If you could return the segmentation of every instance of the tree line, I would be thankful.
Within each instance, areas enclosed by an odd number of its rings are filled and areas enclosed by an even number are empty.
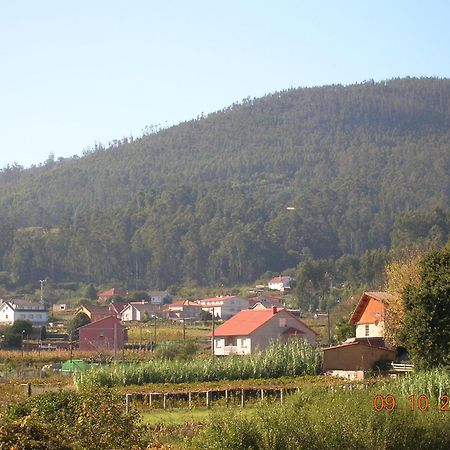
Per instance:
[[[172,285],[227,285],[253,282],[266,273],[297,272],[308,292],[298,301],[319,304],[325,287],[350,282],[377,285],[389,250],[418,242],[441,246],[449,237],[450,151],[450,79],[398,79],[387,82],[288,90],[257,99],[248,99],[216,113],[133,139],[123,139],[107,147],[100,144],[80,158],[48,159],[45,163],[26,170],[16,165],[0,171],[0,282],[21,286],[47,277],[55,281],[78,280],[100,284],[115,280],[131,288],[166,288]]]

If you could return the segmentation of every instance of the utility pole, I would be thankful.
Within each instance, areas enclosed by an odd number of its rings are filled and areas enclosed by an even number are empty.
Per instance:
[[[328,346],[332,345],[331,344],[331,334],[330,317],[330,310],[328,304],[327,305],[327,320],[328,338]]]
[[[42,280],[39,280],[40,284],[40,303],[43,304],[44,304],[43,289],[44,284],[46,281],[46,279]]]
[[[70,361],[71,373],[73,370],[73,336],[73,332],[71,329],[70,334]]]
[[[214,306],[212,309],[212,328],[211,347],[211,356],[213,360],[215,355],[214,352],[215,332],[215,319]]]
[[[185,320],[183,317],[183,341],[187,340],[186,339],[186,331]]]
[[[154,342],[153,346],[153,350],[155,349],[157,336],[157,317],[155,313],[154,318],[154,338],[153,342]]]

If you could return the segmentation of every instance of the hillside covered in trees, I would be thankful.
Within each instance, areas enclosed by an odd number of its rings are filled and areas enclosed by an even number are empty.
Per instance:
[[[0,174],[0,270],[9,283],[21,285],[47,277],[55,281],[80,280],[98,283],[117,281],[131,288],[166,288],[171,285],[207,285],[252,282],[268,271],[277,273],[298,266],[310,283],[315,283],[308,271],[320,266],[338,281],[354,277],[365,283],[374,283],[375,259],[383,260],[386,250],[418,242],[441,245],[448,240],[450,229],[450,79],[404,79],[375,83],[286,90],[257,99],[247,99],[215,113],[166,129],[150,130],[138,139],[129,137],[85,151],[84,156],[48,161],[26,170],[18,166],[4,168]]]

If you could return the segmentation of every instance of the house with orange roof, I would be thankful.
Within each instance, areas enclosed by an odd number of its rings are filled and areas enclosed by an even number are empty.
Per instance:
[[[375,292],[364,292],[355,308],[349,322],[351,324],[356,325],[356,337],[348,339],[343,343],[323,349],[323,370],[339,374],[339,372],[360,371],[370,370],[381,361],[394,361],[397,351],[387,348],[384,340],[385,314],[385,304],[391,297],[388,292]]]
[[[249,305],[249,300],[239,296],[218,296],[220,297],[205,298],[198,301],[204,311],[206,311],[218,318],[224,320],[226,320],[233,316],[242,310],[248,309]]]
[[[277,290],[283,292],[290,289],[290,284],[292,280],[292,278],[288,276],[281,276],[273,278],[268,282],[268,288],[272,290]]]
[[[386,292],[364,292],[359,301],[350,319],[349,323],[356,326],[356,338],[383,338],[384,336],[385,302],[391,298],[390,294]]]
[[[272,341],[279,341],[287,343],[292,339],[304,339],[313,345],[317,339],[317,333],[309,327],[302,321],[284,308],[273,307],[266,309],[250,309],[242,310],[218,327],[214,332],[214,336],[210,335],[213,339],[214,355],[224,355],[237,354],[244,355],[253,353],[258,350],[263,350],[269,346]]]

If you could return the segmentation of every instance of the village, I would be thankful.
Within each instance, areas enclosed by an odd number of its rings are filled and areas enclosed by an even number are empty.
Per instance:
[[[257,286],[258,292],[247,297],[236,295],[225,295],[195,300],[173,300],[167,291],[150,291],[144,300],[131,299],[127,290],[114,287],[98,293],[97,301],[71,309],[64,303],[55,303],[50,310],[42,303],[34,303],[20,299],[0,300],[0,326],[30,325],[16,332],[21,339],[14,342],[23,352],[41,352],[59,350],[70,352],[70,361],[74,360],[76,353],[109,354],[116,358],[123,357],[125,349],[136,349],[153,353],[165,339],[160,333],[163,328],[171,327],[176,331],[175,340],[191,339],[191,329],[195,326],[202,331],[195,333],[196,340],[205,353],[215,357],[225,357],[229,355],[248,355],[266,350],[273,342],[288,344],[294,340],[302,340],[322,349],[321,373],[351,379],[364,379],[364,375],[381,368],[392,373],[410,371],[414,368],[407,359],[407,354],[387,345],[384,338],[385,322],[385,305],[390,296],[387,292],[364,292],[355,305],[349,323],[355,329],[355,334],[344,341],[332,343],[330,339],[330,312],[319,313],[308,319],[302,318],[299,310],[291,310],[285,304],[285,294],[290,291],[291,277],[279,276],[270,280],[266,286]],[[78,364],[65,364],[72,371],[82,366]],[[7,340],[2,336],[2,347],[7,348]],[[55,321],[55,316],[64,319]]]

